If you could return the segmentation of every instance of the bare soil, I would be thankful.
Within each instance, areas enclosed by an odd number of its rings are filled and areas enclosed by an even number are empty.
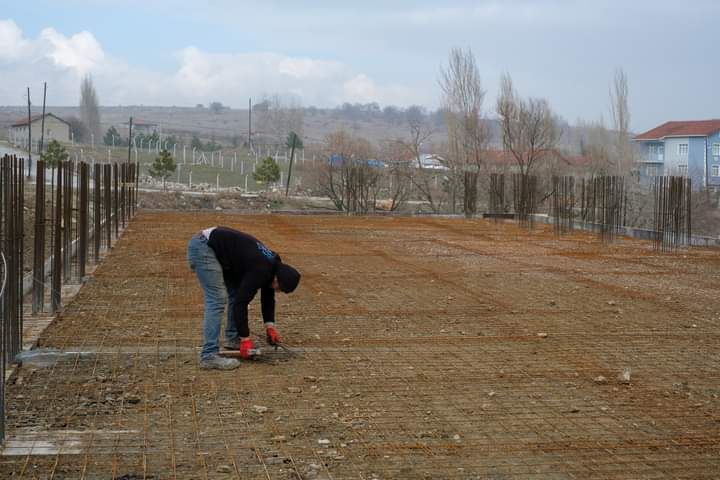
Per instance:
[[[46,369],[24,364],[10,380],[7,393],[9,442],[25,441],[36,447],[30,455],[20,448],[0,456],[0,478],[232,478],[287,479],[460,478],[465,479],[716,478],[720,467],[720,306],[720,251],[705,248],[659,255],[650,243],[624,239],[606,246],[587,233],[557,238],[544,226],[530,232],[510,223],[456,219],[323,216],[241,215],[218,212],[142,212],[137,216],[79,294],[41,338],[40,344],[66,353]],[[194,232],[217,223],[254,233],[304,273],[298,292],[278,298],[278,328],[295,355],[266,348],[265,362],[246,362],[232,373],[197,369],[197,347],[201,342],[202,294],[184,258],[187,241]],[[259,305],[252,303],[251,329],[260,335]]]

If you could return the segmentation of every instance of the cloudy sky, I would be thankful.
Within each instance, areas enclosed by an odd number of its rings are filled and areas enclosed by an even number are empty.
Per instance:
[[[452,46],[471,47],[476,57],[487,95],[486,108],[491,114],[501,73],[509,72],[522,96],[546,97],[557,112],[571,122],[609,117],[608,90],[615,68],[623,68],[629,77],[632,128],[639,132],[667,120],[720,118],[720,1],[714,0],[446,0],[442,1],[376,0],[351,1],[239,0],[29,0],[12,2],[3,0],[0,10],[0,106],[26,103],[25,88],[31,86],[34,103],[40,101],[43,81],[49,82],[49,105],[73,105],[78,103],[80,78],[91,73],[102,104],[189,105],[219,101],[232,107],[245,107],[248,97],[293,93],[306,105],[335,106],[344,102],[374,102],[404,106],[417,103],[435,109],[439,102],[438,74]]]

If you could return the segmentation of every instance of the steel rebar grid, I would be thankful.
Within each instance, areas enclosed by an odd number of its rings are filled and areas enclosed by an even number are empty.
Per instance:
[[[2,382],[0,382],[0,441],[4,441],[6,427],[5,414],[6,410],[5,406],[6,390],[5,385],[7,354],[6,338],[8,335],[8,323],[10,319],[10,311],[8,308],[8,301],[5,296],[5,291],[0,298],[0,378],[2,378]],[[6,200],[6,189],[7,179],[5,174],[6,164],[9,160],[7,155],[0,158],[0,241],[2,245],[2,253],[3,257],[2,270],[3,277],[7,278],[8,270],[8,266],[5,257],[6,246],[4,241],[6,234],[6,225],[5,218],[7,217]],[[7,284],[4,280],[2,287],[4,289]]]
[[[624,178],[619,176],[599,176],[591,179],[587,188],[583,188],[585,200],[582,201],[587,212],[586,220],[593,223],[603,243],[613,242],[623,226],[626,209],[626,194]]]
[[[23,269],[24,180],[24,161],[14,156],[6,155],[0,158],[0,245],[2,253],[2,261],[0,275],[2,293],[0,300],[0,443],[5,439],[5,377],[8,363],[12,362],[19,351],[22,343],[23,313],[22,295]]]
[[[120,219],[119,214],[119,184],[118,163],[112,164],[113,188],[113,207],[114,227],[115,239],[119,238]]]
[[[3,296],[2,300],[3,332],[3,361],[8,362],[12,361],[19,350],[21,342],[20,335],[23,322],[22,302],[21,298],[23,270],[22,258],[23,252],[23,213],[24,207],[23,186],[24,180],[23,161],[14,156],[5,156],[0,162],[2,181],[2,203],[0,219],[4,225],[2,232],[2,252],[4,257],[3,270]]]
[[[53,219],[54,223],[53,229],[52,248],[53,255],[52,266],[51,291],[51,313],[57,312],[61,304],[62,267],[63,263],[61,256],[63,239],[62,232],[63,210],[63,176],[64,168],[62,162],[57,167],[56,172],[55,199]]]
[[[477,168],[474,170],[465,169],[463,179],[464,183],[463,208],[466,217],[471,217],[475,215],[477,211],[478,178]]]
[[[560,177],[554,176],[552,180],[553,184],[552,203],[552,210],[554,221],[555,232],[557,236],[571,232],[574,228],[575,206],[575,177],[567,176]]]
[[[121,183],[120,192],[120,200],[121,216],[123,230],[125,228],[127,219],[126,216],[126,194],[127,174],[127,170],[128,164],[122,163],[120,166]]]
[[[489,206],[490,212],[495,214],[505,213],[505,178],[504,174],[498,174],[492,173],[490,177]]]
[[[89,234],[89,167],[86,162],[80,163],[79,180],[79,219],[78,226],[79,232],[78,255],[79,276],[81,281],[85,277],[89,248],[88,242]]]
[[[12,426],[50,425],[66,450],[47,456],[5,457],[0,472],[18,472],[27,464],[24,475],[109,479],[126,475],[187,478],[287,478],[293,471],[306,479],[314,463],[319,475],[334,478],[401,478],[504,475],[509,476],[630,478],[685,475],[708,476],[719,465],[715,456],[718,432],[707,419],[716,417],[708,387],[718,380],[711,355],[715,332],[705,300],[718,291],[683,288],[701,270],[710,276],[718,255],[694,251],[687,266],[673,269],[684,281],[657,286],[670,264],[653,256],[641,242],[624,243],[610,254],[580,233],[555,242],[551,229],[538,228],[532,235],[509,225],[488,228],[486,222],[427,219],[359,219],[226,217],[231,226],[252,225],[254,234],[271,240],[288,261],[303,268],[303,286],[278,312],[287,341],[303,352],[301,359],[278,358],[275,364],[246,364],[237,372],[203,372],[194,367],[203,297],[184,261],[186,238],[218,217],[213,214],[141,214],[111,261],[101,266],[81,298],[69,305],[62,322],[42,339],[43,344],[63,351],[88,352],[60,360],[51,371],[40,370],[12,388]],[[627,362],[633,362],[633,385],[616,384],[615,373]],[[688,315],[705,319],[695,331],[679,324]],[[644,283],[646,290],[623,293],[627,281]],[[42,437],[21,430],[24,440],[41,442]],[[625,313],[616,314],[608,301],[619,302]],[[693,400],[687,399],[681,381],[688,381]],[[598,374],[608,377],[607,385],[594,382]],[[681,304],[663,300],[671,291]],[[269,407],[265,414],[254,411],[255,404]],[[536,336],[536,331],[550,332],[547,340]],[[50,400],[39,400],[49,392],[59,392]],[[251,306],[253,320],[260,310]]]
[[[105,233],[106,249],[110,249],[112,244],[111,238],[112,232],[112,168],[110,164],[103,164],[103,180],[104,186],[103,190],[104,196],[103,204],[105,215]]]
[[[653,190],[654,196],[654,215],[655,249],[663,251],[677,250],[681,245],[691,245],[691,224],[692,194],[692,182],[690,178],[677,176],[660,176],[655,178]]]
[[[534,220],[532,215],[537,209],[537,177],[533,175],[523,174],[513,174],[513,192],[515,212],[521,225],[526,228],[530,229],[534,228]]]
[[[62,216],[62,247],[63,283],[68,283],[72,277],[72,255],[73,225],[73,191],[74,163],[69,161],[62,164],[61,168],[63,175],[63,180],[62,184],[64,190],[63,195]]]
[[[93,168],[93,220],[94,226],[93,230],[94,258],[95,264],[100,263],[100,256],[101,244],[103,236],[103,231],[101,230],[103,209],[102,206],[102,164],[95,164]]]
[[[17,269],[17,288],[16,293],[18,297],[17,304],[17,313],[18,317],[16,337],[15,354],[19,353],[22,348],[22,340],[24,324],[23,291],[24,267],[23,261],[24,257],[24,231],[25,203],[24,159],[17,159],[15,178],[17,186],[17,197],[16,234],[16,251],[18,252]]]
[[[45,216],[45,162],[39,159],[36,163],[35,215],[35,224],[33,242],[33,278],[32,301],[32,315],[44,310],[45,284],[45,235],[47,226]]]

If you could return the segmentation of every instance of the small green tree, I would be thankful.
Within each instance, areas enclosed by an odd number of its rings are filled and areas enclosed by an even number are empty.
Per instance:
[[[65,161],[70,157],[64,146],[61,145],[58,141],[53,139],[48,143],[47,150],[41,154],[41,160],[45,162],[46,166],[53,168],[57,166],[61,162]]]
[[[191,141],[191,148],[193,148],[199,151],[204,149],[203,148],[203,144],[201,140],[196,136],[193,136],[193,137]]]
[[[105,145],[108,146],[116,145],[120,145],[121,137],[113,125],[107,131],[103,139]]]
[[[167,178],[176,170],[176,165],[174,160],[169,151],[163,149],[150,167],[149,172],[152,177],[157,178],[161,178],[163,183],[163,190],[166,189],[165,183]]]
[[[257,170],[253,173],[253,177],[256,182],[264,183],[266,188],[272,183],[278,181],[280,177],[280,170],[278,165],[272,157],[266,157],[263,161],[256,169]]]

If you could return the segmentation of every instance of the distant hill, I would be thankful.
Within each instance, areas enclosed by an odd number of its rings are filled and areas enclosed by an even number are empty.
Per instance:
[[[135,122],[157,123],[164,135],[174,135],[190,139],[194,134],[205,140],[212,140],[227,145],[242,144],[248,139],[248,109],[237,109],[223,108],[217,113],[209,108],[186,107],[118,106],[100,108],[103,133],[111,126],[115,127],[121,135],[126,136],[128,118],[132,116]],[[366,105],[346,105],[333,109],[323,109],[308,107],[303,109],[303,135],[306,144],[320,143],[326,135],[342,128],[355,136],[364,137],[376,144],[388,140],[408,137],[409,130],[404,111],[396,107],[370,108]],[[433,129],[433,134],[427,144],[439,144],[448,140],[442,112],[421,112]],[[0,138],[6,138],[9,125],[27,116],[27,107],[0,107]],[[254,110],[252,118],[253,128],[253,141],[257,142],[270,136],[269,120],[267,112]],[[577,149],[579,134],[574,127],[565,124],[560,148],[572,151]],[[45,108],[61,118],[79,117],[79,107],[56,106]],[[493,148],[500,148],[500,133],[497,120],[490,120]],[[32,115],[41,113],[41,108],[33,107]]]

